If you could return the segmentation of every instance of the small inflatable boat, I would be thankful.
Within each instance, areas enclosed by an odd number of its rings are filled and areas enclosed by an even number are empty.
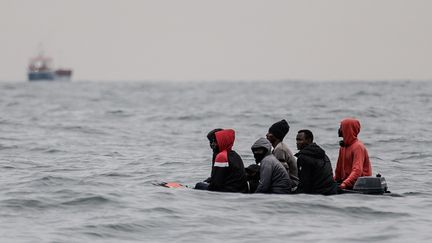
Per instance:
[[[351,193],[365,194],[374,195],[386,195],[392,193],[388,189],[387,184],[385,178],[378,174],[375,177],[371,176],[363,177],[359,177],[354,185],[353,189],[342,189],[338,191],[338,194]],[[160,183],[155,183],[155,185],[161,186],[169,188],[190,188],[190,187],[174,182],[164,182]],[[197,189],[204,189],[202,188],[194,188]],[[206,182],[201,184],[207,184]]]

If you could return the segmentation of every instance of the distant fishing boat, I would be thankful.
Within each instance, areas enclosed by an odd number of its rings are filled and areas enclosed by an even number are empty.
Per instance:
[[[29,63],[28,70],[28,81],[55,80],[65,80],[67,81],[71,79],[72,73],[72,69],[53,69],[53,64],[52,58],[44,56],[42,52],[38,56],[31,58]]]

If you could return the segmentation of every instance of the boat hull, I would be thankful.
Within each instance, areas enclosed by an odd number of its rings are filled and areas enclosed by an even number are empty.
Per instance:
[[[28,80],[31,81],[69,81],[71,76],[69,75],[61,74],[57,75],[55,72],[51,72],[29,72],[28,75]]]
[[[55,73],[53,72],[29,72],[28,75],[28,80],[31,81],[37,81],[50,80],[54,80],[55,78]]]

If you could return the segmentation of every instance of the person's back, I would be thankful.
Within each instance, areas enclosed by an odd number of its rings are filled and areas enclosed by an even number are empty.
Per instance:
[[[297,160],[296,158],[288,147],[284,142],[279,142],[273,150],[273,155],[280,161],[287,171],[291,180],[292,184],[293,187],[297,187],[299,183],[298,170]]]
[[[271,145],[269,141],[264,138],[259,138],[254,144],[251,148],[253,152],[257,163],[260,163],[260,178],[258,187],[255,193],[265,193],[286,194],[291,192],[291,184],[292,184],[287,171],[271,152]]]
[[[215,133],[217,147],[219,151],[216,156],[212,168],[210,182],[208,186],[208,190],[214,191],[229,192],[247,192],[247,187],[245,171],[242,159],[232,148],[235,138],[235,134],[234,130],[230,129],[224,129],[226,130],[219,131]]]
[[[335,180],[340,184],[340,189],[352,189],[358,177],[365,176],[372,176],[372,169],[367,150],[364,145],[357,137],[360,131],[360,121],[349,118],[342,120],[339,131],[339,135],[343,137],[341,144],[340,150],[335,172]]]

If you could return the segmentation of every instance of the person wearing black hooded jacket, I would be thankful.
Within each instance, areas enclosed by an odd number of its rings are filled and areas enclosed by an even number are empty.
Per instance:
[[[315,194],[330,195],[337,194],[337,184],[333,178],[333,172],[330,160],[323,149],[319,147],[316,143],[313,143],[313,133],[309,130],[300,130],[296,136],[297,147],[300,151],[295,155],[297,158],[298,173],[300,181],[296,192],[301,193]]]
[[[224,129],[214,133],[215,137],[214,144],[214,151],[216,154],[212,163],[212,167],[211,176],[209,181],[208,190],[212,191],[227,192],[247,192],[247,184],[245,170],[243,162],[240,156],[232,149],[235,138],[235,131],[231,129]]]
[[[218,128],[213,130],[208,133],[207,137],[209,141],[211,149],[213,150],[211,176],[203,182],[198,182],[194,189],[226,192],[248,192],[248,185],[244,165],[240,156],[232,149],[235,138],[235,131],[231,129],[222,129]]]

